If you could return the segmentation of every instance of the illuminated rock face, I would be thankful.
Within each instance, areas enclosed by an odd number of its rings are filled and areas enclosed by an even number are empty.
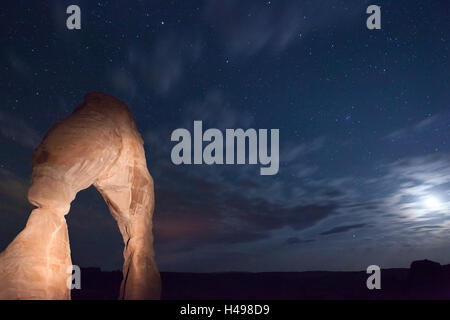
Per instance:
[[[120,299],[158,299],[160,295],[160,278],[154,258],[152,227],[152,218],[154,207],[153,181],[147,169],[143,142],[129,110],[124,103],[108,95],[101,93],[92,93],[85,96],[85,101],[67,118],[53,127],[48,133],[33,155],[32,185],[29,190],[28,199],[37,208],[32,211],[25,228],[0,255],[0,299],[70,299],[70,290],[67,285],[67,281],[70,276],[71,263],[69,240],[65,215],[69,212],[71,203],[79,191],[94,185],[102,195],[118,225],[125,244],[124,251],[123,282],[122,280]]]

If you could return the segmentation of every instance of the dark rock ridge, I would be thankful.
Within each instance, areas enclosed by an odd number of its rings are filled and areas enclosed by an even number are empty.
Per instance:
[[[366,280],[369,275],[364,271],[358,272],[277,272],[251,273],[240,272],[220,273],[182,273],[162,272],[162,299],[171,300],[194,299],[204,300],[219,299],[284,299],[288,300],[307,299],[336,299],[340,300],[353,299],[363,300],[390,299],[450,299],[450,265],[443,265],[429,260],[413,261],[410,268],[382,269],[381,276],[381,290],[367,290],[366,285]],[[121,271],[105,272],[97,268],[82,269],[82,290],[72,290],[72,299],[115,299],[119,294],[119,289],[122,276]]]

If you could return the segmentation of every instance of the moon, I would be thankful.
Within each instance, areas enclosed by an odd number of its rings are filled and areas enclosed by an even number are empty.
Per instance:
[[[427,196],[424,201],[425,206],[430,209],[434,210],[438,209],[441,205],[441,203],[439,199],[434,196]]]

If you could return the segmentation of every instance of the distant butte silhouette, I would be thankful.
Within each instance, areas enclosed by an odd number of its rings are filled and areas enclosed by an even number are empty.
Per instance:
[[[69,117],[54,126],[47,134],[34,153],[32,161],[32,183],[28,193],[28,200],[37,207],[32,211],[25,227],[0,255],[0,299],[71,299],[71,292],[67,285],[67,281],[70,275],[69,271],[72,266],[67,226],[65,216],[70,210],[70,205],[78,192],[92,185],[101,193],[118,225],[125,244],[124,251],[123,279],[120,290],[120,299],[159,299],[161,290],[160,279],[154,256],[152,228],[152,219],[154,207],[153,180],[147,169],[143,141],[127,106],[118,99],[103,93],[90,93],[85,96],[84,101]]]

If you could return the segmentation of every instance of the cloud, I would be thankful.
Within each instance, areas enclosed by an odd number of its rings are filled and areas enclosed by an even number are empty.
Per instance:
[[[337,213],[339,205],[334,203],[319,203],[304,205],[300,205],[289,207],[281,204],[271,203],[262,199],[241,199],[234,197],[233,209],[239,212],[239,217],[242,222],[259,229],[266,230],[273,230],[285,227],[289,227],[295,230],[302,230],[312,226],[318,222]]]
[[[297,237],[291,237],[287,239],[286,238],[285,244],[290,245],[297,245],[311,243],[315,241],[314,239],[301,239]]]
[[[137,90],[137,86],[136,82],[129,73],[125,71],[118,68],[112,70],[110,75],[108,76],[111,80],[113,87],[117,90],[133,98],[136,94]]]
[[[4,168],[0,168],[0,195],[3,199],[4,204],[7,202],[11,204],[14,211],[22,209],[25,207],[28,207],[27,196],[29,185],[29,181],[17,176],[12,172]]]
[[[28,148],[36,148],[40,141],[40,137],[38,133],[23,120],[3,111],[0,111],[0,134],[5,137],[12,140],[21,145]]]
[[[447,126],[447,122],[445,113],[440,115],[429,116],[422,120],[421,120],[413,125],[398,129],[390,133],[383,137],[383,140],[387,140],[392,142],[396,142],[400,140],[405,140],[412,137],[416,138],[418,134],[423,134],[430,130],[428,129],[435,128],[441,126]]]
[[[228,50],[233,54],[238,54],[253,55],[265,47],[269,47],[275,50],[283,50],[295,36],[301,22],[299,9],[296,5],[283,6],[279,6],[275,9],[267,7],[266,2],[216,1],[206,1],[205,15],[208,21],[218,24],[220,33],[224,37]]]
[[[25,225],[26,220],[32,208],[31,204],[27,200],[27,193],[29,185],[29,181],[18,176],[12,172],[3,168],[0,168],[0,252],[12,241],[17,234]]]
[[[328,235],[332,234],[341,233],[351,230],[364,227],[366,226],[365,222],[360,224],[346,225],[335,227],[326,231],[321,233],[321,235]]]
[[[28,64],[20,57],[16,54],[14,52],[10,51],[7,55],[7,61],[8,59],[10,65],[15,72],[22,77],[27,79],[30,77],[32,70]]]
[[[403,158],[388,165],[389,175],[385,178],[390,179],[399,179],[406,180],[415,185],[418,181],[421,186],[436,186],[450,182],[450,154],[445,154],[441,153],[439,154],[433,154],[422,156]]]
[[[251,242],[269,238],[272,231],[287,227],[293,230],[303,230],[312,226],[325,219],[338,213],[339,204],[331,202],[316,203],[290,206],[278,201],[276,197],[265,199],[227,188],[223,183],[215,183],[187,172],[180,171],[174,172],[166,171],[162,180],[157,180],[156,199],[155,231],[159,242],[168,243],[173,241],[195,243],[196,246],[226,243],[231,244]],[[177,185],[169,184],[172,175],[177,177]]]
[[[318,137],[307,143],[296,144],[292,144],[292,143],[284,148],[284,152],[281,156],[282,162],[289,162],[298,161],[300,158],[310,154],[319,150],[324,146],[325,142],[325,137]]]
[[[428,230],[437,229],[444,229],[444,226],[432,225],[423,225],[414,227],[412,228],[416,231]]]
[[[172,88],[178,83],[183,74],[183,70],[188,63],[191,64],[195,63],[201,56],[201,43],[199,38],[192,37],[185,35],[166,34],[160,38],[149,48],[136,46],[131,48],[128,55],[128,63],[133,71],[143,82],[148,87],[153,89],[159,95],[167,95]]]
[[[282,170],[288,172],[292,176],[298,178],[306,178],[311,176],[320,170],[318,165],[312,163],[308,159],[316,152],[322,149],[326,141],[325,137],[317,137],[310,141],[299,144],[292,142],[285,143],[281,148],[280,160],[281,164]]]
[[[215,89],[210,89],[202,99],[199,99],[189,103],[183,110],[183,119],[185,119],[184,127],[192,127],[194,120],[202,120],[205,126],[222,129],[231,128],[243,128],[245,129],[251,127],[254,122],[254,118],[247,112],[234,108],[222,90]]]
[[[421,121],[417,123],[414,127],[415,130],[421,130],[426,128],[436,123],[439,119],[440,118],[436,115],[434,116],[430,116]]]
[[[391,190],[391,194],[385,198],[385,202],[389,207],[394,208],[410,219],[418,219],[419,216],[425,217],[429,216],[432,212],[445,215],[450,208],[450,195],[447,191],[450,187],[450,154],[432,154],[430,155],[404,158],[394,162],[386,166],[388,173],[377,182],[382,186],[386,186],[387,190]],[[440,199],[441,206],[438,208],[431,208],[425,205],[425,199],[431,196],[436,197]]]
[[[362,4],[352,4],[351,8],[338,1],[328,1],[318,0],[309,2],[291,1],[243,1],[231,0],[227,1],[215,0],[208,0],[204,9],[204,15],[207,22],[215,26],[219,33],[220,39],[224,40],[226,49],[231,55],[251,56],[265,49],[275,52],[279,52],[284,50],[297,40],[302,39],[309,31],[331,24],[335,21],[342,22],[360,12]]]

